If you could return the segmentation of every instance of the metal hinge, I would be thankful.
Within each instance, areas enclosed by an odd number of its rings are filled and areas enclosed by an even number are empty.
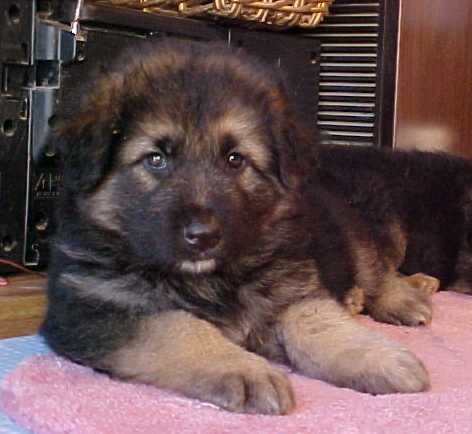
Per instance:
[[[0,53],[1,73],[0,94],[10,97],[24,95],[24,90],[37,89],[58,88],[60,83],[60,73],[61,63],[71,61],[76,56],[76,37],[74,32],[79,30],[79,19],[82,2],[78,0],[76,8],[76,16],[67,31],[44,22],[40,19],[36,9],[36,1],[30,0],[16,0],[12,1],[1,1],[0,6]]]
[[[47,88],[59,88],[59,79],[60,65],[58,60],[37,60],[34,65],[25,65],[10,63],[4,63],[2,70],[2,80],[1,93],[6,96],[20,96],[25,89]]]

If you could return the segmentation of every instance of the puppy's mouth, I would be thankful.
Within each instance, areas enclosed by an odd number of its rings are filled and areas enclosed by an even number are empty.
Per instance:
[[[213,272],[216,268],[216,259],[206,259],[204,260],[199,260],[193,261],[187,260],[183,261],[179,264],[179,268],[181,272],[185,273],[194,274],[208,274]]]

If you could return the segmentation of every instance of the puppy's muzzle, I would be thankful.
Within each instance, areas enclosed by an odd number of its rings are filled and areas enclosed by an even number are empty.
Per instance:
[[[217,219],[214,215],[210,215],[206,215],[194,216],[187,225],[184,226],[183,232],[183,236],[187,246],[196,251],[204,253],[217,247],[221,240],[222,236],[222,232],[221,227]]]

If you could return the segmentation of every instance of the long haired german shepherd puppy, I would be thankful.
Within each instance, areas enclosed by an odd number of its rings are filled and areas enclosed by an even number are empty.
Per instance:
[[[379,320],[410,325],[426,324],[431,318],[430,293],[436,286],[427,276],[403,276],[396,273],[405,256],[405,240],[400,224],[394,220],[387,223],[380,241],[358,214],[322,187],[315,173],[318,149],[314,132],[301,126],[287,88],[271,68],[238,51],[223,47],[171,41],[144,45],[125,55],[108,74],[97,81],[92,95],[84,100],[78,112],[65,121],[55,137],[64,157],[64,190],[61,200],[49,274],[49,306],[41,333],[59,355],[122,379],[156,385],[239,412],[285,414],[295,406],[292,389],[284,373],[272,366],[266,359],[287,363],[303,374],[368,393],[418,392],[429,388],[428,375],[422,363],[405,348],[364,327],[354,320],[345,307],[362,288],[366,310]]]
[[[407,239],[405,256],[399,270],[405,274],[425,273],[438,279],[444,289],[472,294],[472,161],[446,154],[415,151],[399,151],[366,147],[322,146],[319,152],[317,162],[317,174],[324,187],[358,210],[378,239],[391,220],[396,219]]]

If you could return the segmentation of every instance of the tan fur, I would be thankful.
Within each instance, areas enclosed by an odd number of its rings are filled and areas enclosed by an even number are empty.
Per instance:
[[[389,240],[391,244],[385,248],[385,255],[389,258],[393,268],[398,269],[404,261],[408,242],[406,231],[402,228],[399,222],[394,218],[393,221],[388,225],[387,230]]]
[[[113,199],[114,195],[119,194],[115,177],[114,178],[113,174],[103,181],[96,191],[95,191],[79,204],[82,213],[99,226],[108,230],[118,231],[121,229],[116,217],[115,201]]]
[[[274,191],[264,188],[264,184],[259,182],[258,178],[254,174],[254,170],[249,166],[239,178],[238,183],[241,187],[243,191],[256,197],[266,198],[270,200],[274,197]]]
[[[93,302],[97,302],[101,301],[110,302],[118,306],[129,307],[129,306],[143,308],[149,307],[150,303],[150,297],[145,296],[137,297],[134,291],[132,291],[133,283],[139,284],[133,281],[133,279],[126,275],[120,278],[105,280],[91,276],[80,274],[75,274],[71,272],[65,272],[60,275],[59,279],[60,283],[75,290],[75,294],[80,298],[84,299],[88,299]]]
[[[322,379],[343,387],[350,387],[361,391],[365,390],[375,394],[386,393],[405,392],[409,393],[423,391],[429,387],[428,375],[421,361],[405,348],[360,325],[340,306],[332,299],[319,299],[304,302],[291,306],[280,317],[279,332],[284,343],[288,357],[293,365],[304,374],[315,378]]]
[[[270,155],[266,147],[263,145],[259,130],[258,120],[258,116],[246,107],[238,107],[237,105],[232,107],[219,118],[214,120],[211,132],[214,138],[221,142],[229,133],[233,136],[238,144],[235,150],[247,156],[261,169],[267,169],[270,161]]]
[[[62,252],[66,256],[74,260],[81,261],[89,261],[91,260],[97,263],[103,262],[103,258],[98,255],[94,254],[91,252],[83,249],[77,248],[73,248],[69,246],[66,243],[62,242],[60,243],[56,243],[56,248]]]
[[[391,272],[385,275],[381,286],[376,296],[366,297],[366,307],[370,315],[376,320],[394,324],[415,326],[429,324],[432,318],[432,310],[431,291],[420,290],[417,286],[413,286],[408,279]]]
[[[364,296],[363,305],[376,320],[393,324],[414,326],[429,324],[432,318],[432,308],[431,295],[438,289],[439,283],[437,279],[421,274],[407,277],[399,275],[397,271],[404,259],[407,245],[407,238],[405,233],[398,222],[393,220],[386,229],[387,242],[382,252],[378,251],[370,240],[357,240],[351,235],[352,252],[356,262],[358,272],[357,279],[358,285],[362,290]],[[344,301],[348,309],[355,312],[356,307],[351,307],[352,298],[349,293]]]
[[[440,282],[437,278],[427,275],[423,273],[416,273],[416,274],[404,277],[404,279],[408,284],[422,292],[427,295],[432,295],[438,291],[440,286]]]
[[[272,292],[276,298],[281,300],[284,304],[293,299],[293,295],[297,293],[297,297],[305,297],[315,293],[319,296],[325,296],[328,292],[322,285],[315,260],[307,260],[300,261],[280,260],[267,274],[268,281],[272,286]]]
[[[382,259],[370,240],[358,240],[351,236],[350,244],[352,253],[355,261],[357,272],[356,281],[357,285],[365,290],[368,294],[373,291],[377,290],[384,268],[382,263]]]
[[[110,365],[118,376],[133,381],[143,382],[174,390],[191,397],[197,397],[233,411],[253,413],[280,414],[288,413],[294,406],[293,392],[286,376],[261,357],[246,351],[225,338],[216,327],[183,311],[168,311],[150,318],[142,324],[139,333],[132,342],[114,353],[104,362],[104,366]]]
[[[364,291],[360,288],[356,286],[349,291],[345,296],[343,300],[343,304],[346,308],[350,314],[354,316],[362,312],[364,308]]]
[[[158,120],[154,118],[148,121],[144,120],[140,123],[136,136],[123,146],[120,149],[119,161],[123,164],[130,164],[139,160],[149,154],[155,152],[159,149],[157,145],[159,141],[168,137],[174,138],[177,137],[183,137],[184,133],[177,123],[165,116],[160,116]],[[162,152],[169,153],[168,149],[161,149]]]
[[[294,301],[309,297],[315,292],[321,296],[328,296],[328,292],[323,287],[320,281],[316,265],[314,260],[308,260],[295,262],[288,260],[279,260],[274,263],[272,268],[268,268],[258,282],[246,285],[240,288],[240,300],[248,302],[235,323],[231,323],[222,329],[223,333],[234,342],[273,360],[283,363],[287,361],[282,344],[279,340],[274,327],[265,327],[261,330],[258,325],[260,314],[266,309],[265,305],[269,302],[267,298],[259,298],[256,302],[252,302],[254,293],[259,285],[271,285],[270,298],[277,299],[281,306],[286,306]]]
[[[144,170],[141,166],[138,166],[133,168],[130,174],[129,181],[136,183],[138,187],[142,193],[147,193],[152,192],[156,188],[157,182],[154,176],[151,175],[148,171]]]

